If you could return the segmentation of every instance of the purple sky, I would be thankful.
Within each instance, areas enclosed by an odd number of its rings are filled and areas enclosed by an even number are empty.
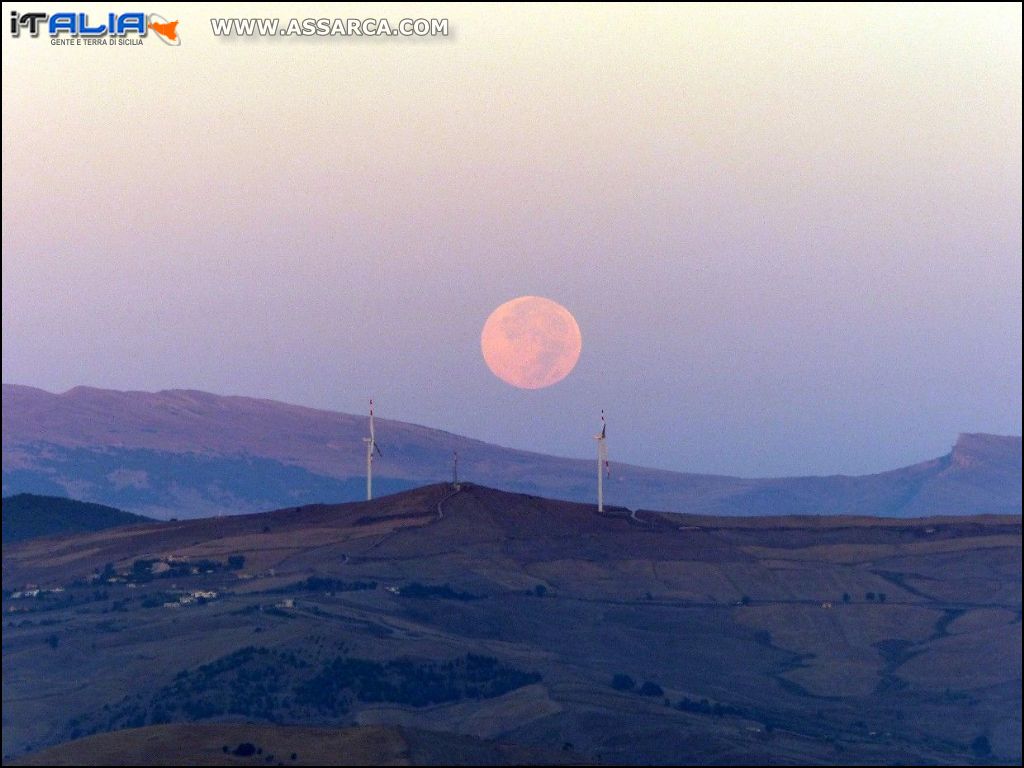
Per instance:
[[[507,445],[574,456],[590,456],[601,407],[608,412],[611,459],[680,470],[752,475],[871,472],[943,454],[960,431],[1021,433],[1021,6],[908,7],[473,8],[430,6],[425,15],[448,17],[454,34],[444,41],[215,40],[205,18],[222,12],[169,5],[162,15],[180,19],[181,48],[52,49],[44,40],[3,38],[3,380],[60,390],[81,384],[127,389],[196,388],[359,412],[372,394],[382,416],[417,422]],[[480,327],[496,305],[525,293],[549,297],[573,311],[584,337],[580,363],[568,379],[544,391],[514,390],[490,374],[480,355]]]

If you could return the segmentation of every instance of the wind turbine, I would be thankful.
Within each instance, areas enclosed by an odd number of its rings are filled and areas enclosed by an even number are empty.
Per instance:
[[[453,451],[452,480],[452,485],[455,490],[459,490],[460,488],[458,477],[458,455],[457,451]]]
[[[372,466],[375,452],[382,457],[380,449],[375,440],[374,413],[374,404],[372,398],[370,399],[369,422],[369,437],[364,437],[363,439],[367,447],[367,452],[366,461],[367,501],[372,500]]]
[[[606,440],[606,422],[603,408],[601,414],[601,418],[602,428],[600,434],[593,436],[597,443],[597,480],[598,512],[603,512],[603,482],[606,472],[610,477],[609,469],[608,456]]]

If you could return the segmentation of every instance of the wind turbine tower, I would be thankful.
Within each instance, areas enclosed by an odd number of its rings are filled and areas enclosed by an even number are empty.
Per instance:
[[[457,451],[453,451],[452,478],[452,485],[455,490],[460,490],[460,485],[458,479],[458,455]]]
[[[609,468],[606,438],[606,422],[603,409],[601,415],[602,428],[600,433],[593,438],[597,441],[597,486],[598,512],[603,512],[603,482],[605,475],[609,473]]]
[[[366,465],[367,501],[372,500],[372,470],[374,457],[374,453],[382,457],[380,449],[375,440],[374,409],[374,404],[372,399],[370,399],[369,420],[369,437],[363,438],[367,448]]]

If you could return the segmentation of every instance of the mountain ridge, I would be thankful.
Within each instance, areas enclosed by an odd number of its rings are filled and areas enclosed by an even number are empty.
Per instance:
[[[57,394],[25,385],[3,384],[3,493],[27,492],[68,495],[158,517],[246,512],[318,501],[353,501],[362,495],[366,417],[243,396],[224,396],[191,389],[122,392],[82,386]],[[933,514],[1021,513],[1021,437],[963,433],[947,455],[876,474],[757,478],[697,474],[614,463],[606,499],[629,507],[712,514],[860,514],[914,516]],[[593,462],[497,446],[450,432],[379,417],[377,430],[387,454],[375,472],[380,491],[396,491],[449,477],[451,452],[458,449],[462,474],[468,479],[521,492],[584,501],[593,499]]]

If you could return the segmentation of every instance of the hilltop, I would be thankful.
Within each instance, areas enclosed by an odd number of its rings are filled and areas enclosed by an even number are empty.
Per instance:
[[[154,521],[149,518],[102,505],[65,498],[27,494],[19,494],[2,499],[2,536],[4,543],[9,544],[36,537],[62,535],[107,529],[113,527]]]
[[[316,502],[356,500],[364,496],[364,447],[367,418],[253,398],[220,396],[197,391],[125,392],[79,387],[59,395],[24,386],[3,384],[3,490],[5,495],[21,492],[72,496],[160,518],[230,514]],[[607,499],[629,507],[717,515],[833,514],[899,516],[1021,513],[1021,438],[962,434],[948,455],[875,475],[754,479],[681,473],[617,464],[606,487]],[[377,418],[378,436],[387,451],[376,467],[376,487],[380,493],[394,492],[449,477],[452,451],[459,451],[461,475],[475,482],[543,496],[585,501],[593,500],[593,463],[500,447],[427,427]]]
[[[565,754],[572,762],[850,762],[955,763],[1021,760],[1021,522],[1019,516],[937,517],[907,520],[841,516],[727,518],[609,509],[468,485],[431,485],[368,502],[292,507],[268,513],[145,525],[4,546],[4,745],[9,757],[88,735],[112,732],[104,743],[117,752],[121,730],[164,724],[250,721],[257,742],[264,724],[340,729],[376,725],[437,734],[426,741],[442,746],[455,736]],[[41,591],[30,602],[14,594],[30,583]]]

